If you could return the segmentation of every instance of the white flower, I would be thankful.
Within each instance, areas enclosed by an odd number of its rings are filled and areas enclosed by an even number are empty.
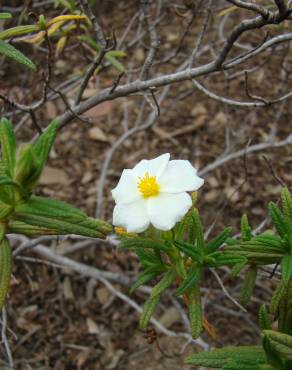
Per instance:
[[[188,160],[170,160],[170,154],[168,153],[151,160],[142,160],[132,169],[125,169],[122,174],[117,186],[112,190],[112,195],[116,203],[113,214],[113,224],[124,228],[129,232],[144,232],[151,224],[156,228],[160,230],[170,230],[176,223],[182,219],[192,205],[192,201],[188,191],[195,191],[203,185],[204,180],[197,175],[197,171]]]

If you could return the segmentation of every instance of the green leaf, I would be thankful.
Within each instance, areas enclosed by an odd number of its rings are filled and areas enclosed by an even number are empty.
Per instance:
[[[274,315],[277,311],[280,301],[284,295],[287,287],[285,282],[282,280],[281,280],[278,285],[273,295],[271,300],[270,311]]]
[[[6,299],[9,289],[11,273],[12,261],[11,247],[7,239],[4,237],[1,242],[0,245],[0,310],[2,309],[5,303]]]
[[[281,263],[281,268],[282,278],[285,283],[288,283],[292,275],[292,257],[291,255],[287,255],[283,257]]]
[[[151,294],[149,298],[146,302],[144,306],[142,314],[140,318],[140,325],[141,329],[145,329],[146,328],[155,309],[159,301],[161,295],[173,282],[176,276],[176,274],[175,270],[169,270],[169,271],[165,273],[163,277],[156,286],[152,289]]]
[[[144,268],[155,267],[163,267],[163,265],[159,251],[154,251],[150,249],[145,248],[136,248],[136,252],[140,260],[141,264]]]
[[[84,42],[86,44],[90,47],[97,52],[100,52],[102,48],[101,45],[100,45],[93,40],[93,39],[89,37],[84,35],[81,35],[77,37],[79,41]]]
[[[245,306],[249,303],[253,291],[255,286],[257,274],[257,267],[255,266],[251,266],[247,272],[245,276],[243,284],[241,289],[240,298],[241,303]]]
[[[174,244],[177,248],[187,256],[189,257],[194,261],[201,263],[203,262],[203,258],[201,252],[195,245],[182,241],[175,241]]]
[[[199,285],[196,284],[196,285],[192,287],[189,293],[189,302],[188,307],[189,315],[191,330],[191,334],[194,339],[198,338],[200,336],[203,326],[203,320],[201,302],[201,298],[200,289]]]
[[[232,230],[232,228],[231,227],[227,227],[213,239],[209,241],[205,249],[205,256],[214,252],[223,245],[228,237],[230,237]]]
[[[16,167],[15,176],[16,181],[20,183],[24,188],[30,188],[32,178],[35,179],[35,174],[39,172],[40,162],[37,157],[34,151],[32,143],[27,145],[23,146],[18,154],[18,158]]]
[[[0,20],[11,19],[12,18],[12,14],[10,13],[0,13]]]
[[[139,287],[144,284],[153,279],[157,276],[163,272],[163,269],[159,270],[154,268],[148,268],[140,274],[138,276],[136,281],[132,286],[130,290],[130,293],[132,293]]]
[[[251,227],[250,228],[248,218],[246,214],[244,214],[241,219],[241,230],[242,238],[245,242],[246,241],[250,240],[252,236]]]
[[[195,264],[194,266],[189,267],[186,278],[184,280],[177,290],[175,291],[174,295],[177,297],[185,293],[186,292],[196,284],[197,284],[200,278],[201,274],[201,270],[199,266]]]
[[[269,212],[272,219],[273,223],[279,234],[283,239],[288,233],[289,235],[289,224],[285,218],[284,216],[274,202],[270,202],[268,206]]]
[[[292,198],[291,194],[287,188],[283,188],[281,193],[282,209],[284,214],[290,221],[292,224]]]
[[[144,305],[142,314],[141,314],[139,323],[142,330],[146,329],[153,313],[159,301],[159,296],[154,296],[156,297],[150,297],[146,302]]]
[[[128,248],[150,248],[154,250],[158,250],[167,251],[171,250],[171,245],[170,247],[167,243],[163,243],[162,241],[149,238],[137,237],[121,237],[120,240],[119,246],[121,247]]]
[[[262,344],[266,354],[267,359],[267,363],[276,368],[274,369],[280,370],[284,370],[282,358],[281,357],[275,350],[272,346],[270,342],[270,341],[266,335],[264,335],[262,340]]]
[[[200,218],[198,209],[196,208],[194,208],[192,214],[192,221],[193,221],[192,225],[196,239],[198,249],[202,251],[204,250],[205,246],[203,229]]]
[[[279,331],[280,331],[287,334],[292,335],[292,280],[291,278],[287,284],[285,291],[279,303],[279,312],[278,327]]]
[[[289,360],[292,360],[292,336],[282,333],[270,330],[265,330],[263,333],[268,340],[273,350],[281,357],[283,357]]]
[[[224,252],[214,252],[206,257],[204,261],[207,266],[212,267],[219,267],[229,265],[233,266],[234,265],[240,264],[244,264],[248,261],[247,260],[245,256],[238,255],[234,253]],[[211,261],[210,257],[211,258],[213,259]]]
[[[56,233],[54,234],[73,234],[92,237],[95,238],[103,238],[112,230],[112,226],[101,220],[89,217],[84,213],[64,202],[42,197],[33,196],[27,201],[16,205],[15,208],[12,219],[15,221],[20,221],[31,225],[50,229]]]
[[[151,297],[160,296],[166,289],[170,287],[170,286],[174,281],[176,277],[176,271],[174,270],[169,270],[169,271],[165,273],[163,277],[155,287],[154,286],[151,292]]]
[[[33,186],[37,181],[40,176],[44,166],[48,158],[49,153],[52,147],[56,137],[57,132],[59,128],[60,120],[59,118],[55,118],[49,125],[46,129],[40,136],[33,146],[33,147],[35,154],[39,161],[39,168],[37,172],[35,174],[33,178],[31,178],[31,186]]]
[[[265,352],[261,346],[237,346],[239,347],[231,346],[226,347],[209,352],[202,352],[193,354],[189,356],[185,359],[185,363],[200,366],[214,368],[221,368],[229,363],[234,360],[238,362],[246,360],[252,361],[256,364],[265,364],[266,360]]]
[[[3,117],[0,121],[0,133],[1,155],[1,159],[5,169],[6,174],[12,178],[13,178],[15,165],[16,149],[16,142],[12,124],[9,120]]]
[[[272,325],[271,326],[271,322],[269,318],[268,312],[264,304],[263,303],[260,307],[259,312],[259,323],[261,330],[270,330]]]
[[[22,234],[31,237],[36,237],[44,235],[58,235],[58,230],[48,228],[45,226],[42,227],[40,226],[31,225],[21,221],[17,221],[12,219],[9,219],[7,232],[9,233]]]
[[[4,30],[0,32],[0,40],[3,40],[18,36],[29,34],[29,33],[38,31],[39,29],[40,28],[36,25],[20,25],[22,26],[18,26]]]
[[[8,43],[1,40],[0,41],[0,56],[1,54],[3,55],[14,60],[19,63],[35,71],[37,69],[35,64],[17,49]]]
[[[0,202],[0,220],[8,219],[6,218],[12,213],[14,209],[13,210],[13,206]]]
[[[125,71],[125,68],[121,62],[119,62],[113,55],[109,54],[113,52],[109,52],[107,53],[106,53],[105,57],[112,66],[116,68],[120,73],[121,71],[121,73]]]
[[[247,259],[245,259],[245,260],[239,263],[235,264],[232,268],[230,272],[230,276],[233,277],[239,276],[238,275],[247,264]]]

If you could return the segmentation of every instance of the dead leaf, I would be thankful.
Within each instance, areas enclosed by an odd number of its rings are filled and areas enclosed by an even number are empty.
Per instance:
[[[100,104],[94,107],[87,111],[84,115],[87,117],[92,118],[96,118],[104,116],[110,113],[112,109],[113,105],[114,104],[110,101],[106,101],[106,102]]]
[[[71,281],[69,277],[67,276],[66,276],[63,282],[63,293],[66,301],[67,300],[74,300],[74,298],[75,298],[73,293]]]
[[[103,305],[107,303],[110,297],[110,294],[107,288],[103,287],[99,287],[101,288],[98,288],[96,292],[97,296],[98,299],[101,304]]]
[[[160,318],[159,321],[161,324],[167,328],[171,327],[174,323],[179,321],[180,319],[180,315],[178,311],[175,307],[170,307],[172,308],[167,309]]]
[[[91,140],[106,142],[110,141],[108,139],[108,138],[104,132],[98,127],[94,127],[89,130],[89,136]]]
[[[94,334],[99,335],[100,333],[99,327],[98,326],[95,321],[90,318],[87,318],[86,321],[87,326],[88,330],[89,335],[90,334]]]
[[[55,168],[48,166],[47,165],[44,169],[39,181],[40,185],[63,184],[67,184],[69,183],[69,179],[65,171],[60,169]]]

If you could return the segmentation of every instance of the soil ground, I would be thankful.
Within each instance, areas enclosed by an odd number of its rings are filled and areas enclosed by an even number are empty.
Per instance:
[[[183,356],[199,349],[191,343],[184,348],[185,341],[181,338],[158,335],[158,340],[150,345],[138,326],[138,313],[115,297],[100,283],[40,262],[19,259],[14,261],[13,278],[8,306],[8,326],[17,335],[8,334],[16,369],[61,370],[70,369],[107,370],[169,370],[190,369],[182,364]],[[190,82],[172,86],[169,97],[161,105],[161,116],[154,126],[131,137],[115,152],[105,184],[104,217],[110,221],[113,207],[110,191],[116,184],[123,169],[133,167],[140,159],[153,157],[169,151],[173,158],[188,159],[201,170],[225,151],[228,136],[234,151],[265,140],[277,119],[278,123],[275,140],[281,140],[291,132],[292,107],[289,103],[261,108],[245,109],[231,107],[215,101],[192,89]],[[93,123],[87,125],[76,120],[65,127],[60,133],[37,191],[40,194],[64,200],[94,216],[97,188],[102,163],[109,148],[122,132],[123,99],[101,104],[87,113]],[[206,184],[199,193],[198,205],[206,228],[216,221],[213,233],[225,225],[230,225],[238,233],[240,216],[247,213],[254,228],[266,217],[267,201],[278,199],[281,186],[274,173],[289,186],[291,181],[292,145],[256,153],[230,161],[205,176]],[[256,327],[259,302],[268,302],[276,283],[264,274],[260,277],[254,297],[246,315],[241,314],[236,306],[225,297],[212,274],[205,276],[204,287],[205,316],[216,329],[216,339],[204,333],[202,338],[212,345],[221,346],[227,344],[249,344],[258,342],[260,337]],[[137,258],[130,252],[118,249],[102,241],[68,256],[101,269],[135,276],[139,268]],[[40,92],[33,88],[32,76],[15,69],[15,65],[5,63],[1,72],[1,86],[21,101],[31,100]],[[255,93],[278,94],[279,72],[284,52],[270,57],[262,70],[251,75],[250,80]],[[75,48],[66,51],[56,63],[54,82],[62,82],[70,73],[77,73],[87,64]],[[123,2],[114,9],[112,1],[102,1],[101,17],[106,28],[114,21],[117,34],[124,25],[124,18],[129,19],[135,10]],[[185,331],[184,324],[167,295],[155,314],[171,331]],[[177,23],[164,19],[159,27],[162,52],[174,46],[181,33],[178,29],[181,21],[176,18]],[[218,94],[240,97],[244,95],[241,78],[232,80],[227,87],[222,78],[215,76],[211,83]],[[64,110],[63,102],[49,102],[37,115],[43,127],[52,118]],[[107,69],[100,79],[92,79],[86,93],[89,95],[112,83],[117,73]],[[230,292],[237,298],[240,290],[240,279],[232,281],[223,270],[221,275]],[[131,110],[129,121],[133,122],[139,111],[142,98],[134,96],[126,102]],[[16,133],[20,141],[29,140],[36,132],[29,122]],[[145,50],[142,43],[138,49],[129,49],[128,57],[138,66]],[[197,30],[195,25],[183,45],[185,52],[191,44]],[[165,72],[170,71],[179,63],[179,57],[170,64],[158,67]],[[131,297],[142,305],[146,298],[144,294],[136,293]],[[50,245],[60,251],[69,246],[71,241]],[[97,139],[89,129],[98,127],[102,132]],[[35,54],[36,62],[43,63],[44,54]],[[116,288],[128,294],[128,289],[115,283]],[[291,88],[291,77],[284,82]],[[57,14],[56,10],[48,9],[49,14]],[[38,257],[31,252],[25,256]],[[13,7],[20,4],[13,0]],[[173,16],[171,7],[168,12]]]

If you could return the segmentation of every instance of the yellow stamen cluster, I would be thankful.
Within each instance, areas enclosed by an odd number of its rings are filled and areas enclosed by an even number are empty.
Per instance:
[[[145,177],[140,177],[139,181],[137,184],[137,186],[139,190],[144,198],[148,198],[150,197],[157,196],[159,193],[160,188],[155,176],[150,176],[148,172],[146,172],[144,176]]]

